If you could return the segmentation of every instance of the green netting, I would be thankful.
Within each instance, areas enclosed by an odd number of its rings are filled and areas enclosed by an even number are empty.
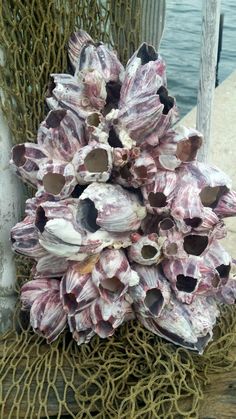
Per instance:
[[[16,308],[13,329],[0,338],[0,397],[1,409],[0,418],[15,418],[92,418],[163,419],[184,417],[193,419],[198,417],[199,405],[204,393],[204,385],[209,381],[211,372],[221,372],[232,368],[236,361],[231,349],[236,343],[236,324],[235,307],[221,309],[223,315],[216,328],[214,342],[210,344],[203,356],[199,356],[164,341],[154,335],[135,322],[124,325],[112,338],[105,340],[94,337],[89,345],[78,347],[68,333],[64,333],[57,341],[50,345],[45,344],[44,340],[33,333],[29,327],[27,315]],[[64,72],[67,68],[67,56],[66,47],[70,33],[76,28],[81,27],[88,31],[96,39],[111,40],[125,61],[139,43],[140,1],[83,1],[5,0],[1,3],[0,32],[0,44],[3,48],[5,65],[1,67],[0,86],[4,93],[3,109],[6,115],[15,142],[34,141],[38,126],[45,114],[44,96],[49,76],[53,72]],[[17,291],[22,283],[29,279],[31,261],[18,256],[17,261],[18,278]]]

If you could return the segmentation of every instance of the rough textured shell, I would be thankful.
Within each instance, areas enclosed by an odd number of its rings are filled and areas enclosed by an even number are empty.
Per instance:
[[[78,63],[81,52],[81,51],[86,44],[93,42],[93,41],[89,34],[83,30],[79,30],[79,31],[73,33],[70,38],[69,40],[68,51],[70,61],[74,69],[75,69]]]
[[[111,250],[107,249],[102,252],[100,256],[99,260],[96,264],[92,272],[92,281],[96,286],[102,298],[108,302],[112,302],[117,300],[121,297],[128,291],[128,287],[136,285],[139,281],[139,278],[136,272],[133,271],[130,267],[129,262],[125,255],[123,251],[119,250]]]
[[[116,328],[120,326],[123,322],[129,320],[133,317],[133,313],[131,305],[125,298],[121,298],[112,303],[104,301],[101,297],[93,302],[90,309],[90,314],[93,325],[93,329],[101,338],[105,338],[113,335]]]
[[[214,210],[218,216],[222,217],[226,217],[235,216],[236,214],[236,192],[234,191],[228,191],[230,192],[224,194],[219,200]]]
[[[155,50],[152,46],[145,43],[143,43],[129,60],[127,64],[120,94],[120,106],[122,106],[137,96],[149,96],[155,94],[160,87],[166,83],[165,63],[160,55]]]
[[[78,59],[78,63],[75,74],[76,76],[82,69],[87,71],[91,70],[97,70],[103,77],[106,82],[117,82],[123,72],[123,67],[116,55],[114,51],[110,50],[101,42],[95,44],[91,42],[85,44],[81,50]]]
[[[38,131],[37,140],[39,146],[46,150],[50,157],[55,160],[64,161],[71,161],[76,151],[87,143],[85,136],[85,128],[83,122],[71,111],[64,109],[57,109],[49,112],[45,120],[41,123]]]
[[[216,305],[214,301],[201,297],[196,298],[194,302],[190,305],[184,305],[178,301],[172,296],[171,300],[169,305],[165,306],[160,316],[156,319],[139,317],[139,319],[144,326],[152,332],[176,344],[198,352],[202,354],[206,346],[211,339],[213,334],[212,331],[219,313]]]
[[[153,182],[149,184],[142,187],[142,192],[145,204],[148,212],[153,213],[157,213],[168,212],[170,209],[170,202],[168,198],[173,191],[176,185],[176,174],[173,172],[159,171],[154,178]]]
[[[73,264],[68,270],[62,279],[60,286],[60,297],[65,311],[69,316],[73,315],[77,312],[85,309],[90,306],[93,301],[97,298],[99,294],[91,279],[91,274],[81,274],[78,268],[78,264]]]
[[[142,265],[151,265],[160,263],[162,257],[162,253],[161,249],[162,245],[162,239],[158,239],[157,235],[153,233],[147,236],[141,236],[128,248],[128,252],[129,260],[136,262]]]
[[[73,191],[77,183],[74,166],[70,163],[65,163],[58,161],[52,161],[52,160],[41,165],[39,170],[37,174],[37,182],[38,190],[37,195],[39,196],[45,193],[53,195],[56,199],[61,199],[69,197]]]
[[[66,327],[66,315],[62,308],[59,293],[59,286],[60,282],[56,280],[39,279],[37,280],[31,281],[23,285],[21,292],[21,298],[24,308],[30,308],[30,323],[36,333],[46,338],[48,343],[53,342]]]
[[[39,165],[48,161],[48,154],[44,151],[42,151],[39,145],[30,143],[23,144],[18,144],[13,147],[12,152],[11,158],[10,162],[15,170],[17,175],[21,177],[23,181],[27,182],[34,186],[38,185],[37,184],[37,176],[39,168]]]
[[[110,146],[105,144],[101,144],[93,142],[79,150],[75,155],[73,159],[73,164],[75,168],[76,173],[76,177],[79,184],[88,184],[95,181],[98,182],[106,182],[109,178],[111,173],[112,167],[112,150]]]
[[[146,209],[140,204],[136,195],[125,191],[120,185],[102,184],[94,182],[88,186],[79,199],[83,206],[84,217],[84,221],[91,232],[96,231],[100,227],[105,230],[113,232],[122,232],[135,230],[139,228],[141,221],[146,216]]]
[[[27,216],[23,221],[18,223],[12,228],[11,233],[11,237],[12,249],[16,252],[32,258],[37,259],[45,255],[45,251],[39,243],[38,232],[35,226],[35,220],[33,216]]]
[[[155,318],[159,316],[165,305],[169,303],[171,291],[168,283],[166,279],[161,272],[158,267],[150,266],[141,266],[138,264],[134,264],[133,268],[138,274],[140,278],[140,281],[138,285],[134,286],[130,289],[130,294],[133,300],[134,304],[134,308],[135,312],[142,316],[147,317],[153,317]]]

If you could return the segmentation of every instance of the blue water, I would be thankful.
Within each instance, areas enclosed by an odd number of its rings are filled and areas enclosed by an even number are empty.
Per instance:
[[[208,0],[177,0],[167,0],[166,20],[164,32],[160,48],[160,51],[167,64],[167,68],[168,86],[170,94],[176,97],[177,103],[181,116],[183,116],[196,105],[199,76],[200,54],[201,32],[201,15],[202,1]],[[221,0],[221,13],[224,13],[224,23],[222,48],[219,66],[218,77],[220,83],[232,73],[236,68],[236,0]]]

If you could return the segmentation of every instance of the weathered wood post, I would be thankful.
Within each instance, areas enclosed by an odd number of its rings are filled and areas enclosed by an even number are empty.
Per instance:
[[[209,152],[211,135],[210,133],[211,129],[211,124],[212,110],[214,95],[216,71],[217,53],[219,30],[220,8],[220,0],[202,0],[203,7],[202,8],[202,26],[201,45],[200,68],[200,74],[198,94],[197,105],[197,115],[196,126],[199,131],[203,133],[205,141],[198,154],[198,159],[202,161],[207,161]]]
[[[2,333],[11,327],[16,297],[14,291],[14,287],[16,280],[16,271],[13,252],[12,253],[9,236],[11,229],[16,222],[19,221],[23,208],[23,189],[20,182],[12,171],[9,166],[10,152],[12,144],[9,130],[6,122],[3,117],[0,104],[0,333]]]

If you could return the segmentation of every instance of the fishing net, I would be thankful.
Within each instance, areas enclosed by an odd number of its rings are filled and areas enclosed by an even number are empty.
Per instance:
[[[1,410],[0,417],[13,418],[82,418],[133,418],[197,418],[205,384],[210,381],[210,373],[230,370],[235,363],[232,347],[236,345],[236,319],[234,307],[222,307],[222,316],[215,330],[215,338],[202,357],[164,341],[150,332],[134,321],[122,326],[113,337],[105,340],[94,337],[90,344],[78,347],[66,331],[56,342],[48,345],[30,329],[28,316],[17,304],[12,330],[0,337],[0,370]],[[6,0],[1,3],[0,34],[0,44],[3,48],[3,64],[0,75],[0,86],[4,95],[2,99],[2,107],[5,114],[15,142],[34,141],[38,126],[45,114],[44,96],[50,73],[68,70],[66,46],[71,32],[75,29],[81,27],[90,33],[93,38],[111,42],[120,53],[122,60],[126,61],[128,57],[139,44],[140,1],[52,1],[35,0],[25,2],[18,0]],[[22,284],[30,278],[30,261],[22,257],[16,257],[18,275],[16,293]]]

